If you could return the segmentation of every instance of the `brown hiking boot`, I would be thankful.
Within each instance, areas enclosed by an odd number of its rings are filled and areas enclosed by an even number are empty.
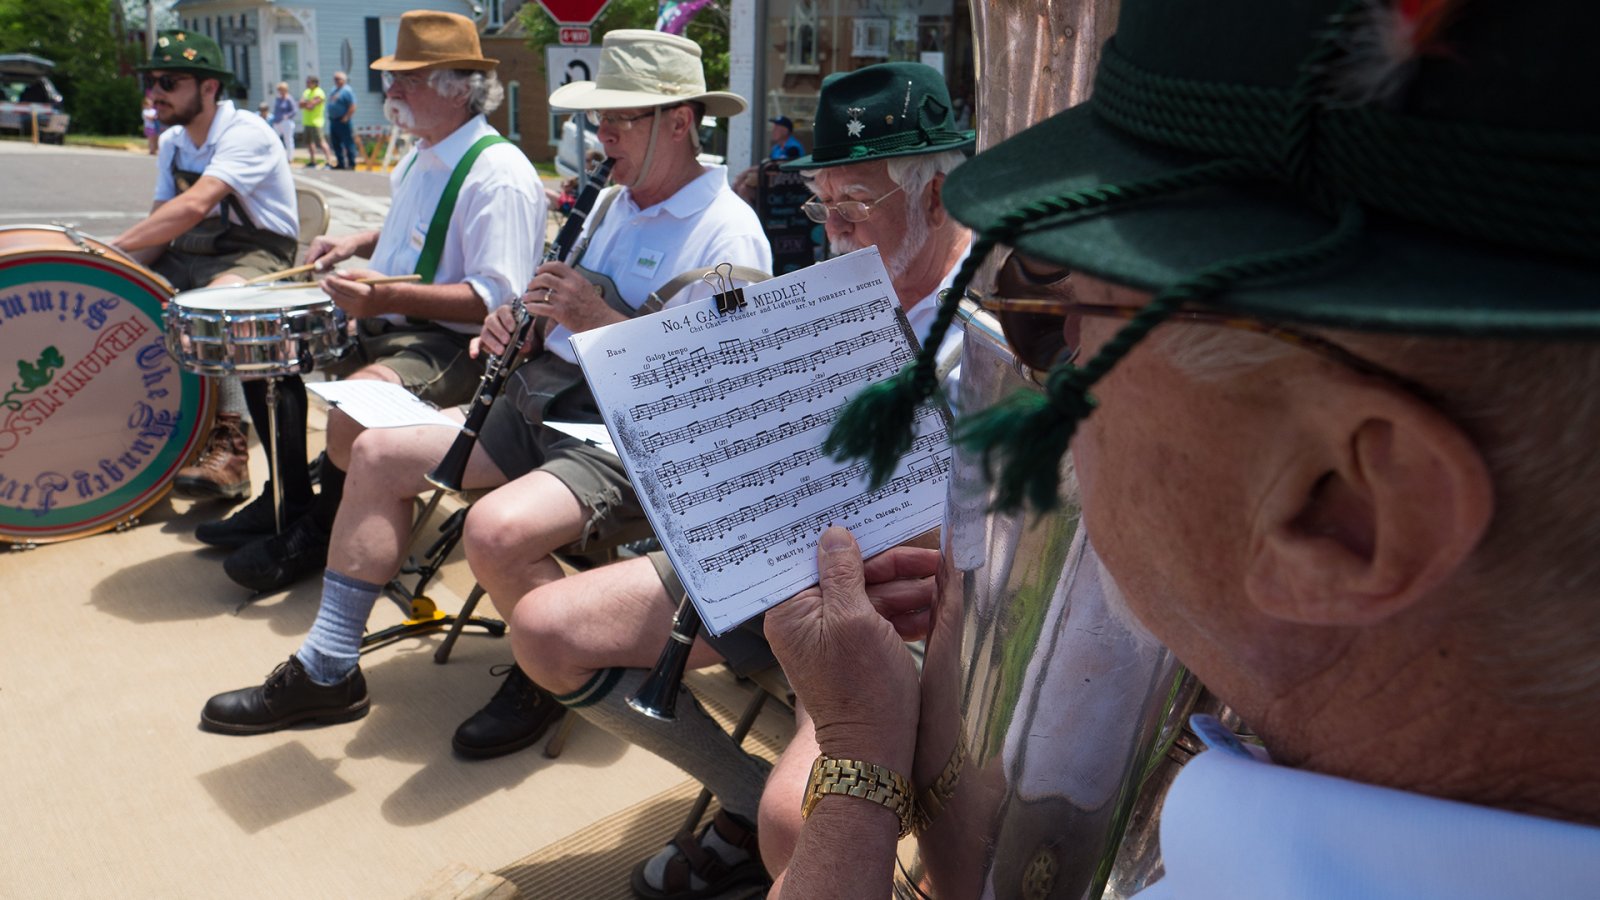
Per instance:
[[[250,479],[248,467],[248,453],[247,426],[239,413],[220,413],[217,418],[204,449],[196,462],[179,470],[174,481],[174,491],[182,496],[198,499],[216,498],[241,499],[250,495]]]

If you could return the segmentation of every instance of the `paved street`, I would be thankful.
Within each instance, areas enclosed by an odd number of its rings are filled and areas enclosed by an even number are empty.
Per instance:
[[[59,223],[72,224],[91,236],[108,240],[145,216],[149,209],[155,180],[155,157],[126,151],[39,145],[15,141],[0,141],[0,183],[3,187],[4,203],[0,205],[0,226]],[[295,182],[320,189],[330,202],[332,235],[378,227],[389,205],[388,173],[311,170],[295,167]]]

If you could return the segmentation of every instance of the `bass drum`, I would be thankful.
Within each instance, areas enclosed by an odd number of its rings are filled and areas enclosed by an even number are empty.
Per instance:
[[[199,376],[182,370],[166,353],[162,324],[163,307],[174,293],[164,280],[108,245],[61,226],[0,227],[0,541],[23,545],[65,540],[125,526],[166,494],[175,475],[209,432],[214,411],[214,390]]]

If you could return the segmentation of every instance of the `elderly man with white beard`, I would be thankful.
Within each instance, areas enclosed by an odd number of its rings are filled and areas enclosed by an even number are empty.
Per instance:
[[[743,751],[695,702],[680,702],[675,722],[656,720],[621,707],[654,663],[666,639],[682,585],[662,552],[615,563],[540,586],[522,597],[510,622],[517,662],[545,699],[558,701],[598,725],[669,760],[703,782],[717,797],[722,810],[698,836],[683,834],[633,872],[633,888],[641,898],[714,896],[739,884],[766,880],[754,824],[768,765]],[[953,130],[947,89],[937,71],[917,63],[888,63],[833,77],[821,88],[815,153],[784,165],[804,172],[818,196],[803,208],[812,219],[825,224],[832,252],[839,254],[877,245],[914,332],[924,337],[938,307],[937,294],[950,283],[969,246],[970,234],[943,211],[941,192],[946,174],[962,162],[974,134]],[[741,675],[774,665],[757,619],[718,638],[702,634],[691,651],[688,665],[698,668],[725,662]],[[873,564],[885,569],[884,581],[932,576],[936,552],[906,546],[880,556]],[[798,806],[791,816],[764,820],[784,857],[799,825]],[[941,359],[952,362],[959,352],[959,335],[941,344]]]
[[[546,203],[542,187],[527,157],[485,121],[505,94],[494,73],[498,61],[483,57],[472,20],[452,13],[413,10],[402,16],[395,52],[370,64],[384,75],[386,117],[418,140],[391,176],[393,201],[380,229],[335,237],[318,237],[308,249],[305,260],[323,271],[353,256],[370,259],[369,267],[336,271],[320,282],[324,291],[359,324],[358,352],[336,369],[352,377],[397,383],[440,408],[468,401],[482,374],[482,360],[472,358],[469,345],[487,316],[519,296],[533,276],[544,238]],[[313,500],[304,444],[304,399],[287,415],[280,409],[279,476],[283,481],[286,529],[274,535],[271,491],[226,520],[201,526],[195,534],[203,543],[236,549],[223,564],[233,581],[257,591],[276,590],[324,566],[334,517],[342,497],[351,444],[362,428],[338,410],[330,412],[320,492]],[[361,278],[409,273],[421,275],[419,283],[363,284]],[[279,393],[305,397],[298,378],[289,378],[292,390]]]

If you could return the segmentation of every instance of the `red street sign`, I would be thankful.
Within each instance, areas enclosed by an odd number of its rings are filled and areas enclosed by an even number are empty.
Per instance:
[[[559,32],[559,40],[562,45],[589,45],[591,41],[591,33],[588,27],[560,27]]]
[[[608,4],[610,0],[537,0],[553,21],[562,26],[587,26],[592,24]]]

